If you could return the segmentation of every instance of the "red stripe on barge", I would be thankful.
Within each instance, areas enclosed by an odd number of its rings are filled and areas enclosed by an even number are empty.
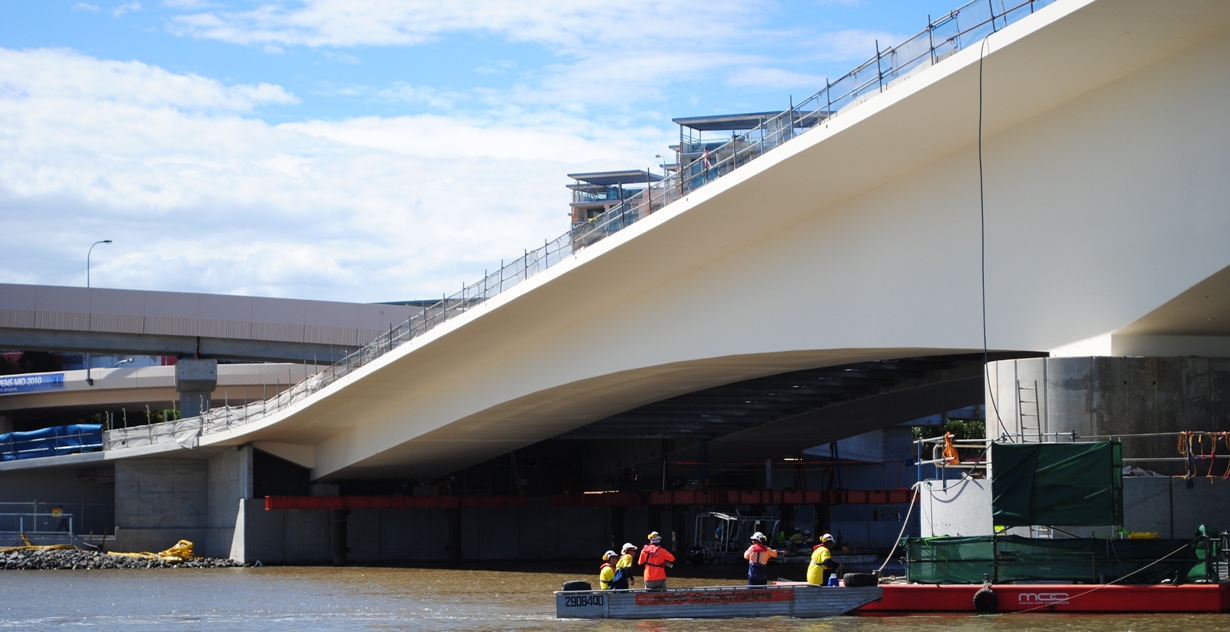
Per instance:
[[[1039,584],[997,584],[990,587],[995,592],[997,612],[1017,612],[1024,611],[1080,613],[1214,613],[1230,611],[1230,583],[1213,584],[1151,585]],[[881,600],[859,607],[856,614],[899,614],[941,612],[977,612],[973,598],[983,585],[882,584],[883,596]]]

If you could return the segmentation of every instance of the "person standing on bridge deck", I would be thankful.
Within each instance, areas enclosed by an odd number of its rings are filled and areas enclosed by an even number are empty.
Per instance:
[[[666,549],[660,546],[661,538],[660,534],[655,531],[648,535],[649,544],[642,549],[639,556],[638,563],[644,567],[644,578],[646,590],[660,590],[666,588],[666,569],[670,567],[675,559],[673,555]]]
[[[780,555],[780,552],[768,546],[768,538],[761,532],[755,532],[751,537],[752,543],[743,555],[749,561],[748,574],[748,586],[762,586],[767,585],[767,574],[766,565],[769,560]]]
[[[634,571],[633,567],[634,563],[633,553],[637,551],[637,547],[630,543],[625,543],[621,549],[621,555],[615,566],[615,578],[613,584],[614,589],[629,589],[635,585]]]
[[[599,588],[602,590],[610,590],[614,588],[615,577],[616,573],[615,568],[616,561],[619,557],[613,550],[608,550],[603,555],[603,563],[600,567],[599,582]]]
[[[820,541],[814,548],[808,568],[807,575],[808,584],[826,585],[830,577],[840,570],[841,564],[832,558],[832,547],[836,545],[832,535],[826,533],[821,536]]]

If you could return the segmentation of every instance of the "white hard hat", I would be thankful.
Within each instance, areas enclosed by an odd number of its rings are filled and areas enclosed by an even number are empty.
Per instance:
[[[832,535],[827,533],[823,535],[822,535],[820,539],[821,542],[830,542],[834,541],[834,539]]]
[[[767,539],[765,535],[761,532],[758,531],[751,535],[751,540],[759,542],[765,542]]]
[[[626,543],[621,547],[621,552],[636,551],[637,547],[631,543]]]

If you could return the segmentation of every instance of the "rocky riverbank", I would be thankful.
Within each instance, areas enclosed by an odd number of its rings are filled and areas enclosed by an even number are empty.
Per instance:
[[[25,549],[0,553],[0,570],[72,570],[95,569],[143,569],[166,568],[218,568],[243,567],[248,565],[228,559],[218,558],[194,557],[178,561],[170,561],[155,556],[145,557],[133,557],[76,549],[57,549],[53,550],[33,549]]]

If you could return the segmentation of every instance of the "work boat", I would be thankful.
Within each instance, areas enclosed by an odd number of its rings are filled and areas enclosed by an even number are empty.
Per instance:
[[[1126,488],[1120,445],[1116,442],[1080,442],[1064,443],[991,443],[990,452],[994,477],[930,481],[919,488],[930,499],[920,506],[936,507],[922,525],[964,525],[967,535],[928,534],[904,540],[906,581],[880,580],[883,598],[860,608],[856,614],[911,614],[945,612],[1166,613],[1230,613],[1230,584],[1224,575],[1230,542],[1226,534],[1202,525],[1188,538],[1163,538],[1157,533],[1128,530],[1127,525],[1156,525],[1174,533],[1173,522],[1195,524],[1204,513],[1212,520],[1224,521],[1225,491],[1204,483],[1167,476],[1134,477]],[[1154,508],[1124,520],[1124,497]],[[1118,537],[1076,537],[1071,531],[1113,531]],[[1013,529],[1027,533],[1068,532],[1067,537],[1033,537],[1008,532]],[[954,457],[950,464],[967,464]]]
[[[722,586],[649,590],[591,590],[587,582],[569,582],[563,590],[555,592],[557,618],[614,619],[725,618],[749,618],[779,616],[802,618],[816,618],[845,614],[881,598],[880,586],[841,587],[827,587],[798,583],[757,586]]]

